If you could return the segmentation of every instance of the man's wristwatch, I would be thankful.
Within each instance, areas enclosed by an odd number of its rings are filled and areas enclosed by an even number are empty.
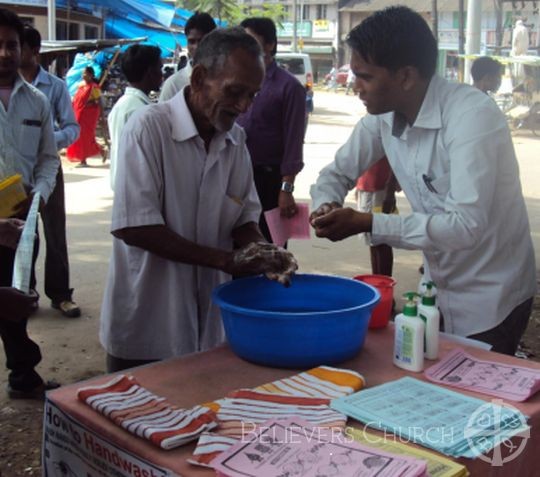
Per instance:
[[[292,193],[294,190],[294,184],[287,182],[282,182],[281,187],[281,191],[287,192],[288,193]]]

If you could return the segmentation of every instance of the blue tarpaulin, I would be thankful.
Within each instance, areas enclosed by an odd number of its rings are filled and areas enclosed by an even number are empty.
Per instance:
[[[115,16],[108,16],[105,25],[108,38],[132,38],[144,36],[149,37],[145,43],[161,47],[163,57],[171,57],[179,44],[183,49],[187,44],[186,38],[183,33],[175,32],[152,28],[146,25],[140,24]]]
[[[92,11],[100,7],[105,10],[105,16],[110,14],[130,19],[134,21],[151,21],[166,27],[170,27],[175,15],[175,9],[173,5],[162,2],[158,0],[74,0],[70,0],[70,4],[76,3],[80,7]],[[57,0],[57,6],[66,5],[66,0]]]

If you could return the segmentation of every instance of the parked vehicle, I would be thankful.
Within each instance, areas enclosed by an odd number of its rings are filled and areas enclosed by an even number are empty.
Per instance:
[[[517,130],[529,129],[534,135],[540,136],[540,59],[536,56],[522,56],[518,57],[496,57],[500,62],[508,64],[512,80],[512,94],[500,95],[496,100],[507,118],[510,129],[514,131]],[[515,75],[516,71],[519,71],[520,75]],[[503,100],[499,99],[502,95]]]
[[[540,136],[540,103],[536,102],[531,106],[521,105],[517,105],[508,110],[505,114],[509,124],[509,126],[512,131],[528,129],[536,136]]]
[[[278,52],[275,58],[278,65],[286,69],[298,79],[304,87],[313,88],[313,72],[311,60],[308,54],[300,53],[292,53]]]
[[[338,69],[336,76],[336,82],[338,86],[341,86],[346,87],[347,79],[350,66],[349,64],[345,64]],[[329,84],[331,80],[331,74],[330,72],[326,75],[325,76],[324,81],[325,85],[329,85]]]
[[[181,53],[179,58],[175,61],[170,59],[162,64],[162,71],[165,77],[165,78],[175,73],[180,69],[184,67],[188,61],[188,57],[186,53]]]

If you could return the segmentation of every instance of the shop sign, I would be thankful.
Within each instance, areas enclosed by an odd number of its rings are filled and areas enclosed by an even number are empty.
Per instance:
[[[312,35],[312,23],[309,21],[304,21],[300,22],[296,22],[297,28],[297,37],[310,38]],[[280,27],[278,27],[277,32],[277,37],[293,37],[293,26],[294,22],[282,22]]]
[[[330,39],[334,37],[335,33],[335,22],[323,19],[313,21],[313,38],[325,38]]]

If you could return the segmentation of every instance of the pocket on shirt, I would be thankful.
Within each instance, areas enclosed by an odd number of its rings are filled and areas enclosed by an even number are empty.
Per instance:
[[[437,194],[441,195],[446,196],[449,190],[450,184],[450,173],[446,173],[440,177],[436,178],[431,181],[431,183]]]
[[[20,129],[19,146],[19,151],[22,155],[26,156],[30,156],[37,157],[41,135],[42,128],[38,126],[28,125],[23,124]]]
[[[446,199],[449,191],[450,185],[450,172],[432,180],[431,183],[433,190],[429,192],[428,196],[431,203],[436,209],[444,210]]]
[[[243,211],[244,207],[242,199],[233,195],[226,194],[222,202],[220,213],[220,238],[222,239],[231,240],[231,233],[234,228]]]

